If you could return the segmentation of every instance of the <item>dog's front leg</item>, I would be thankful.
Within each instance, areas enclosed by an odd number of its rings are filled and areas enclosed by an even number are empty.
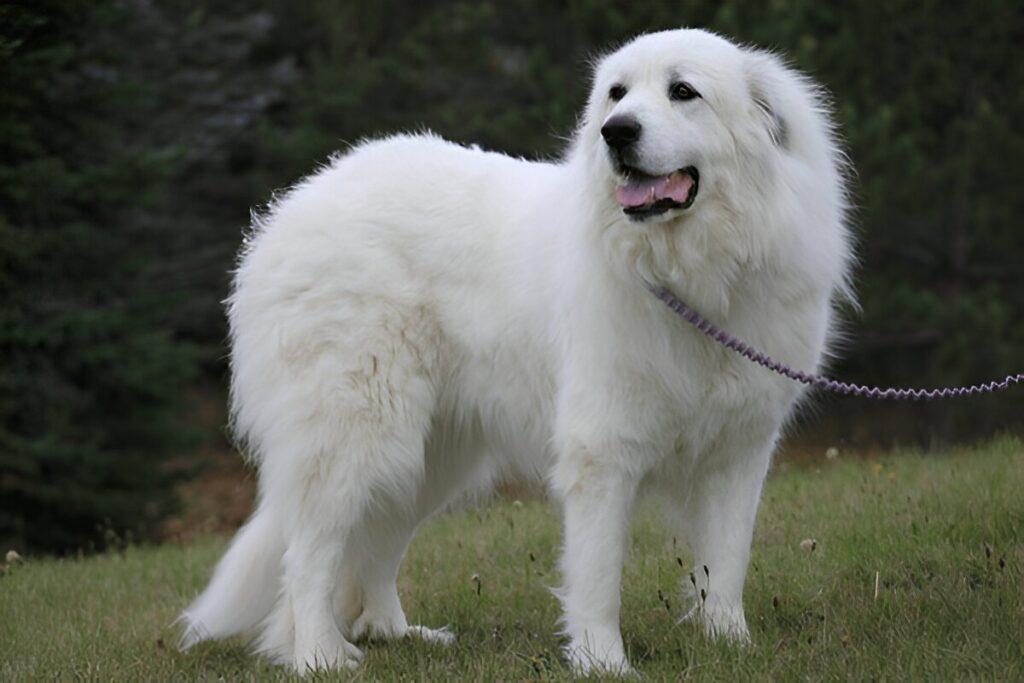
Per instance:
[[[556,477],[564,508],[565,538],[562,564],[563,587],[560,592],[564,610],[564,632],[570,639],[566,653],[575,672],[582,674],[594,672],[626,674],[630,670],[619,628],[621,574],[632,508],[637,486],[637,477],[617,466],[588,456],[585,450],[581,448],[561,461]]]
[[[696,565],[690,583],[684,585],[684,592],[693,587],[694,608],[683,620],[699,620],[708,634],[743,643],[751,642],[744,614],[743,589],[750,556],[751,542],[759,500],[775,440],[774,436],[759,443],[750,443],[737,438],[725,441],[719,452],[709,454],[708,460],[695,472],[683,522],[694,553]]]

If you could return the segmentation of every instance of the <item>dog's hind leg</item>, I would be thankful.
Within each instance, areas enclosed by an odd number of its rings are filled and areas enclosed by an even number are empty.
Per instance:
[[[352,567],[357,604],[355,610],[345,610],[353,616],[348,631],[352,640],[367,639],[390,639],[404,637],[409,628],[397,591],[397,577],[400,564],[415,527],[414,523],[406,522],[403,515],[395,519],[384,521],[376,520],[368,526],[360,543],[363,547],[359,555],[359,565]]]
[[[290,663],[300,673],[308,670],[350,668],[356,665],[362,654],[344,636],[335,619],[335,603],[339,592],[348,593],[355,589],[352,568],[364,565],[368,548],[360,540],[360,530],[377,499],[386,501],[394,495],[392,489],[404,481],[414,486],[422,460],[422,430],[406,425],[405,429],[390,428],[391,434],[383,435],[379,423],[371,428],[352,425],[346,431],[346,442],[335,447],[345,449],[347,457],[335,457],[333,453],[279,474],[293,479],[278,492],[272,484],[266,488],[265,506],[285,506],[286,522],[284,535],[287,545],[283,560],[284,573],[282,591],[277,608],[265,625],[258,649]],[[297,494],[283,501],[285,490]],[[400,545],[391,544],[400,554],[404,541]]]
[[[300,671],[354,667],[362,654],[344,635],[335,617],[337,595],[354,589],[351,568],[363,566],[369,548],[361,539],[369,518],[382,510],[389,511],[402,500],[415,500],[424,472],[424,444],[433,410],[434,388],[417,357],[407,346],[393,346],[389,364],[374,360],[372,374],[351,372],[328,363],[311,363],[279,391],[296,394],[278,402],[283,408],[262,440],[261,489],[263,504],[281,519],[284,545],[282,590],[277,606],[266,621],[256,648]],[[407,540],[395,544],[399,556]]]
[[[366,545],[358,575],[360,610],[348,631],[353,640],[367,639],[372,640],[398,639],[408,636],[419,637],[425,640],[447,644],[453,642],[454,637],[448,630],[408,624],[397,589],[397,578],[402,559],[419,521],[406,515],[402,515],[385,520],[375,520],[369,525],[364,541]]]
[[[409,636],[443,644],[454,642],[454,635],[447,629],[408,624],[397,592],[397,580],[400,566],[408,545],[421,522],[468,491],[489,488],[490,479],[486,447],[476,423],[455,426],[436,416],[425,451],[427,467],[415,500],[396,501],[382,510],[378,508],[362,529],[359,542],[363,549],[357,554],[361,564],[351,567],[353,579],[349,585],[351,589],[340,595],[336,608],[352,639],[392,639]]]

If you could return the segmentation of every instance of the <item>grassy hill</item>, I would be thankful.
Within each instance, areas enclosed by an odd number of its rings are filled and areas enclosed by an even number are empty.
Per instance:
[[[1024,680],[1024,443],[1008,438],[981,448],[925,455],[906,451],[871,460],[841,456],[809,463],[778,465],[770,476],[759,519],[745,603],[755,645],[745,650],[707,641],[696,628],[675,623],[684,610],[678,588],[688,575],[685,551],[660,534],[653,510],[639,515],[623,586],[623,629],[632,660],[645,680],[846,679],[942,680],[959,679]],[[87,559],[13,561],[0,573],[0,680],[87,678],[106,680],[287,679],[285,672],[249,656],[242,640],[205,644],[188,653],[177,653],[172,620],[204,583],[227,540],[210,537],[190,544],[138,547]],[[363,645],[367,658],[359,672],[316,679],[407,680],[558,680],[570,677],[559,656],[558,605],[546,588],[557,583],[558,520],[546,504],[503,502],[489,508],[446,516],[423,529],[410,551],[400,581],[409,621],[435,626],[450,624],[459,640],[450,648],[411,642]]]

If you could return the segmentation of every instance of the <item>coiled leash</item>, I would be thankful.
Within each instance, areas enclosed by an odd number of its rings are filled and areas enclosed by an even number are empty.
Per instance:
[[[754,348],[711,323],[668,290],[661,287],[653,287],[652,292],[678,315],[717,342],[756,363],[776,373],[806,385],[841,394],[878,399],[911,400],[927,400],[942,398],[970,396],[996,392],[1024,382],[1024,373],[1011,374],[1001,381],[995,381],[969,386],[927,389],[915,388],[886,388],[872,387],[839,381],[821,375],[811,374],[796,370]]]

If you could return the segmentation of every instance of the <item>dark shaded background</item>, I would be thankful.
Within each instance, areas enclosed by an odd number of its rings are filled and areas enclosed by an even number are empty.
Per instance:
[[[380,132],[429,128],[453,139],[529,157],[557,157],[585,98],[589,58],[639,32],[684,25],[705,27],[782,52],[830,90],[853,164],[861,261],[858,284],[864,312],[850,312],[850,341],[833,373],[853,381],[923,385],[979,381],[1024,369],[1024,254],[1018,217],[1024,210],[1024,132],[1024,4],[1014,0],[974,3],[896,0],[835,6],[815,0],[742,0],[641,3],[610,0],[474,2],[431,1],[323,2],[66,0],[0,3],[0,544],[60,552],[98,546],[128,531],[150,538],[175,505],[174,484],[194,473],[196,447],[217,441],[226,368],[222,309],[232,259],[250,212],[345,144]],[[992,398],[905,406],[826,398],[797,428],[798,436],[851,444],[944,443],[1023,429],[1024,390]]]

